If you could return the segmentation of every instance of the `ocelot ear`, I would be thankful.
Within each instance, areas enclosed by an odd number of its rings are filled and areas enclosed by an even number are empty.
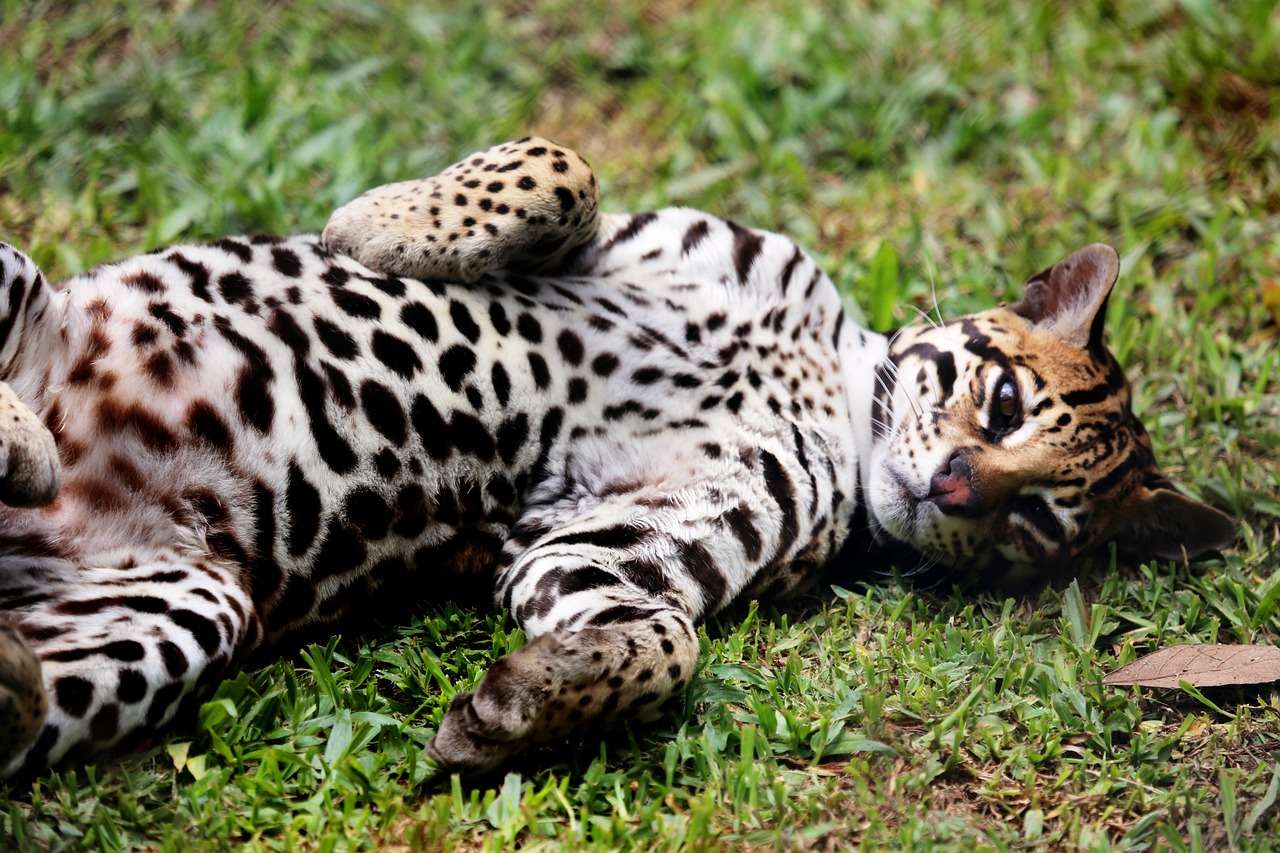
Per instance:
[[[1126,505],[1119,509],[1122,520],[1111,538],[1123,552],[1140,559],[1151,558],[1181,560],[1225,548],[1235,540],[1237,533],[1236,523],[1231,517],[1205,504],[1192,499],[1166,484],[1139,486]]]
[[[1014,312],[1068,343],[1084,348],[1099,349],[1103,346],[1103,329],[1108,297],[1119,273],[1119,257],[1114,249],[1104,244],[1092,244],[1077,251],[1047,270],[1041,272],[1027,281],[1023,299],[1011,306]]]

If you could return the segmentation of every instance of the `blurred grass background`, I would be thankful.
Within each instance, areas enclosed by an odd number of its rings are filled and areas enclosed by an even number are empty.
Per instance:
[[[1149,649],[1181,641],[1274,642],[1280,633],[1280,353],[1280,13],[1274,0],[1113,0],[1109,2],[593,2],[558,0],[411,3],[55,2],[0,0],[0,238],[29,251],[54,279],[163,243],[242,232],[318,230],[334,207],[376,183],[433,173],[469,151],[533,132],[577,148],[598,169],[608,210],[687,204],[793,235],[812,250],[878,327],[908,321],[937,302],[947,318],[1012,297],[1023,278],[1083,243],[1104,239],[1122,251],[1122,278],[1110,310],[1110,342],[1135,382],[1136,400],[1167,470],[1192,492],[1242,519],[1237,548],[1202,565],[1083,566],[1080,582],[1012,596],[972,586],[927,591],[887,578],[790,611],[751,608],[707,626],[705,670],[691,684],[684,712],[655,726],[532,755],[509,775],[473,784],[429,779],[420,753],[454,690],[467,688],[521,636],[503,616],[446,607],[389,636],[336,639],[226,684],[191,726],[138,757],[59,769],[28,790],[0,792],[0,847],[197,847],[503,849],[511,845],[670,849],[920,846],[1265,847],[1277,837],[1280,695],[1274,687],[1207,695],[1102,689],[1101,674]]]

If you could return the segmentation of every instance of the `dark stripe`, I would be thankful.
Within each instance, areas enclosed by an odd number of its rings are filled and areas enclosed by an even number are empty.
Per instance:
[[[908,357],[912,356],[931,362],[935,367],[942,393],[941,403],[951,399],[957,374],[955,360],[952,353],[940,350],[928,343],[917,343],[908,348],[900,355],[895,357],[895,362],[900,363]]]
[[[1063,530],[1059,521],[1042,498],[1035,496],[1017,496],[1009,501],[1009,510],[1010,514],[1019,516],[1030,523],[1047,539],[1052,542],[1061,542],[1063,538]]]
[[[791,427],[796,448],[797,458],[802,469],[808,475],[810,486],[809,512],[812,514],[815,510],[817,501],[817,487],[816,478],[811,469],[804,447],[803,437],[796,425],[792,422]]]
[[[0,348],[4,347],[12,331],[16,320],[20,313],[20,306],[26,289],[25,280],[19,276],[10,287],[8,311],[7,315],[0,319]]]
[[[785,558],[798,535],[798,521],[793,487],[784,469],[776,457],[766,450],[761,450],[760,455],[767,488],[781,511],[779,538],[771,562],[776,562]]]
[[[879,362],[875,369],[875,377],[871,410],[872,432],[873,440],[878,440],[888,433],[890,427],[885,418],[885,408],[892,396],[896,381],[896,372],[890,369],[888,360]]]
[[[614,575],[600,568],[593,566],[588,566],[570,571],[561,578],[559,589],[561,595],[566,596],[580,592],[593,590],[605,587],[615,587],[620,586],[619,579]]]
[[[709,223],[705,220],[699,220],[687,229],[682,240],[681,251],[681,255],[685,256],[704,240],[709,232]]]
[[[808,300],[811,296],[821,278],[822,273],[820,268],[815,268],[815,269],[805,290],[803,296],[805,300]]]
[[[626,226],[617,232],[601,249],[602,253],[607,252],[616,246],[634,238],[647,226],[657,218],[657,214],[650,212],[634,215]]]
[[[211,657],[217,650],[221,642],[221,636],[216,625],[213,621],[190,610],[181,609],[170,612],[169,617],[173,622],[189,631],[206,654]]]
[[[644,528],[621,525],[607,528],[568,533],[557,536],[543,543],[544,547],[555,545],[589,545],[607,548],[630,548],[643,541],[647,532]]]
[[[1104,382],[1090,388],[1063,394],[1061,400],[1068,406],[1075,407],[1102,402],[1116,392],[1122,389],[1124,385],[1124,376],[1118,364],[1113,360],[1109,365],[1107,378]]]
[[[725,579],[708,551],[700,544],[693,541],[679,544],[679,556],[682,564],[693,580],[703,589],[706,612],[713,612],[722,604],[727,586]]]
[[[740,283],[744,285],[747,283],[752,267],[762,248],[763,242],[762,236],[733,222],[726,222],[734,234],[734,246],[733,250],[735,269]]]
[[[798,245],[793,254],[788,261],[781,272],[780,277],[780,287],[782,295],[786,294],[790,285],[791,277],[796,267],[803,258],[803,255]]]
[[[656,611],[628,605],[616,605],[600,612],[591,619],[589,624],[595,626],[625,622],[633,622],[646,619],[653,615]]]
[[[762,543],[760,535],[754,524],[753,514],[746,506],[741,505],[725,513],[724,517],[729,526],[730,530],[740,542],[749,561],[754,563],[759,561],[762,551]]]
[[[1150,466],[1153,460],[1150,451],[1140,446],[1135,446],[1132,451],[1107,474],[1095,482],[1088,490],[1089,497],[1095,498],[1105,494],[1117,487],[1131,472],[1143,466]]]

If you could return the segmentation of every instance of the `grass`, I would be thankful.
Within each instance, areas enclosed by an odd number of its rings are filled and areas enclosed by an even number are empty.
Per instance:
[[[676,2],[596,4],[565,0],[374,5],[353,0],[286,4],[0,1],[0,237],[27,249],[55,278],[162,243],[248,231],[317,230],[335,205],[376,183],[434,172],[465,152],[533,131],[580,149],[596,166],[613,210],[687,203],[797,236],[878,324],[902,323],[937,300],[948,318],[1013,296],[1021,279],[1084,242],[1106,239],[1123,252],[1122,282],[1110,308],[1110,342],[1127,369],[1165,468],[1189,490],[1242,520],[1237,547],[1203,564],[1081,564],[1078,577],[1014,595],[964,583],[929,589],[873,576],[787,610],[750,607],[706,626],[704,665],[681,712],[657,725],[531,754],[509,774],[476,783],[429,779],[422,751],[453,691],[473,685],[491,662],[523,641],[505,616],[443,606],[382,637],[342,637],[226,683],[194,722],[142,755],[54,771],[28,790],[0,792],[0,847],[188,847],[504,849],[512,844],[609,848],[1077,847],[1268,848],[1280,832],[1280,693],[1275,686],[1200,694],[1101,687],[1102,674],[1146,651],[1175,642],[1276,642],[1280,624],[1280,346],[1261,294],[1280,281],[1280,14],[1274,0],[955,3]]]

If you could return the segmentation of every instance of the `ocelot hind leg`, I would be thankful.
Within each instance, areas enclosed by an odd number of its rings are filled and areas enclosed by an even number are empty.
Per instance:
[[[180,711],[184,699],[201,695],[199,689],[221,676],[260,631],[249,595],[238,582],[236,567],[165,552],[127,556],[108,565],[90,567],[59,553],[57,544],[28,540],[3,543],[0,565],[0,776],[36,772],[73,751],[88,755],[156,732]]]
[[[470,155],[434,177],[385,185],[372,189],[334,212],[322,235],[327,246],[379,272],[421,278],[444,278],[472,282],[487,272],[498,270],[533,273],[561,270],[566,259],[596,238],[600,223],[597,180],[588,163],[576,153],[544,138],[525,138]]]
[[[46,355],[47,345],[56,335],[61,315],[52,298],[52,292],[34,263],[24,254],[0,242],[0,503],[15,507],[45,506],[57,496],[60,480],[60,464],[54,439],[50,432],[9,383],[23,360],[38,360]]]

